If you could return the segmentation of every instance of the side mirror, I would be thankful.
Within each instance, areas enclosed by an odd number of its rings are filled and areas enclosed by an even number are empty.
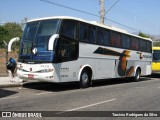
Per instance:
[[[51,36],[48,43],[48,50],[53,50],[53,46],[55,45],[53,45],[55,40],[58,38],[59,38],[59,34],[55,34]]]
[[[8,44],[8,52],[9,52],[13,51],[11,49],[13,42],[19,41],[21,39],[18,37],[14,37],[16,38],[11,39]]]

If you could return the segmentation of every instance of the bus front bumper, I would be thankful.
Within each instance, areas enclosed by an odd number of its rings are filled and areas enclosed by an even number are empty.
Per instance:
[[[53,82],[58,83],[59,81],[58,77],[57,76],[55,73],[55,72],[40,73],[25,72],[21,71],[22,70],[17,70],[17,75],[18,73],[19,78],[26,80],[37,80],[47,82]]]

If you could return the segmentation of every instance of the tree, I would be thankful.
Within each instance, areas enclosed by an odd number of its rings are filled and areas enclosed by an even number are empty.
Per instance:
[[[7,29],[6,29],[2,26],[0,26],[0,48],[4,48],[5,47],[3,41],[4,39],[5,41],[5,38],[9,33]]]
[[[0,45],[3,49],[4,47],[4,45],[3,40],[7,42],[8,44],[9,40],[10,40],[15,37],[20,37],[21,38],[22,33],[22,29],[20,24],[14,22],[12,23],[7,23],[0,27]],[[19,48],[19,45],[16,46],[14,43],[13,48]],[[19,44],[18,42],[17,44]]]
[[[150,37],[142,32],[138,32],[140,33],[138,35],[145,38],[149,38]]]
[[[154,42],[153,45],[159,47],[160,47],[160,42]]]

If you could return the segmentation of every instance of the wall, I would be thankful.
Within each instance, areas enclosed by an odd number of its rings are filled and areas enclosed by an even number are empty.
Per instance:
[[[0,49],[0,77],[3,76],[7,76],[6,63],[7,62],[6,59],[6,50],[4,49]],[[15,59],[17,62],[18,58],[18,53],[16,49],[14,52],[10,53],[8,53],[8,59],[11,57]]]

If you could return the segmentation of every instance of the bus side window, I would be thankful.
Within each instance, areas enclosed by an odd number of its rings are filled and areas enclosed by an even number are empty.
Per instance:
[[[76,41],[72,41],[67,38],[60,38],[60,40],[58,40],[57,45],[57,51],[56,49],[57,54],[57,58],[58,62],[62,62],[76,60],[78,57],[78,41],[74,40]]]
[[[105,30],[101,29],[98,29],[97,32],[97,43],[100,45],[108,46],[109,42],[109,32]]]
[[[87,35],[88,31],[88,26],[84,25],[85,24],[80,24],[80,33],[79,37],[80,41],[84,41],[87,42],[88,40],[88,33]]]
[[[89,25],[88,34],[88,42],[91,43],[95,43],[95,28],[90,26]]]
[[[67,21],[63,21],[61,30],[61,34],[62,34],[68,37],[75,39],[77,38],[77,23],[73,21],[71,21],[65,20]]]
[[[139,50],[139,42],[138,38],[132,37],[131,42],[131,49],[135,50]]]
[[[109,31],[104,31],[103,33],[104,37],[103,35],[104,39],[104,45],[107,46],[109,45]]]
[[[79,37],[80,41],[83,41],[89,43],[95,43],[95,36],[96,30],[95,32],[95,27],[90,26],[86,24],[80,24],[80,36]]]
[[[147,41],[147,52],[152,53],[152,42],[151,41]]]
[[[110,41],[111,39],[110,43],[111,41],[111,46],[116,47],[121,47],[121,38],[120,33],[115,32],[111,31],[110,34]]]
[[[104,38],[103,35],[103,30],[99,29],[97,29],[97,37],[96,41],[97,39],[97,44],[102,45],[103,45]]]
[[[122,35],[122,47],[125,49],[129,49],[131,45],[131,41],[130,36],[123,34]]]
[[[147,52],[147,41],[140,39],[140,50],[144,52]]]

